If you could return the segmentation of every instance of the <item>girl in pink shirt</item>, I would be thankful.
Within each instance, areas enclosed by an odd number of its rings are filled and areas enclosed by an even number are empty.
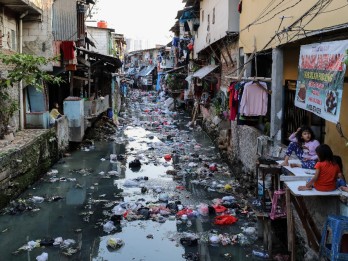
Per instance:
[[[316,139],[315,141],[315,136],[312,130],[309,126],[303,126],[300,128],[298,128],[296,132],[290,135],[289,139],[291,142],[287,148],[286,155],[284,161],[281,165],[284,166],[289,166],[289,159],[292,153],[294,152],[300,160],[302,164],[291,164],[290,167],[300,167],[308,169],[313,169],[318,159],[315,150],[320,144]]]

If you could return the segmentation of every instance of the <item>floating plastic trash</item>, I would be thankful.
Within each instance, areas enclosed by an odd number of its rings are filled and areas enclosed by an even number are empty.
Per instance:
[[[107,246],[112,248],[113,249],[117,249],[123,246],[124,244],[123,240],[119,238],[109,238],[107,242]]]
[[[219,225],[228,225],[236,223],[238,220],[239,219],[235,217],[230,215],[223,215],[215,217],[214,224]]]

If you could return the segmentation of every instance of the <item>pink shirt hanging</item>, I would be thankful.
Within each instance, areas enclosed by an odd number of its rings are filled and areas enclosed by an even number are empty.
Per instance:
[[[240,105],[240,114],[246,116],[265,116],[267,113],[268,101],[267,84],[264,82],[258,82],[260,83],[253,82],[249,82],[244,85],[244,89]],[[261,86],[257,85],[260,84]]]

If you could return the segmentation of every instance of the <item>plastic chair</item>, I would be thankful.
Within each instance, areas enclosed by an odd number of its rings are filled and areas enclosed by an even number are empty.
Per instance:
[[[329,215],[323,229],[320,245],[320,257],[327,258],[332,261],[339,261],[348,260],[348,217],[345,216]]]
[[[272,201],[272,206],[271,210],[270,217],[272,220],[286,216],[286,206],[285,191],[283,190],[278,190],[274,192],[274,193]]]

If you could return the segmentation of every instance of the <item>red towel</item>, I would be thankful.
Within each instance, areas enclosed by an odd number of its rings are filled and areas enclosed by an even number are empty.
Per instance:
[[[74,49],[75,43],[72,41],[63,41],[61,44],[61,48],[63,52],[63,58],[65,61],[74,59],[75,57]]]

